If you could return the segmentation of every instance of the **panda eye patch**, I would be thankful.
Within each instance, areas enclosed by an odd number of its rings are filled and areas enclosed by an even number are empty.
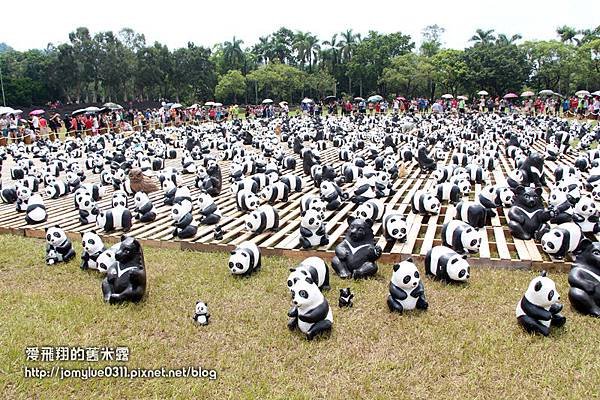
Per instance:
[[[548,299],[549,301],[553,299],[552,298],[554,297],[554,290],[551,290],[548,294]]]
[[[308,298],[308,294],[305,290],[301,290],[299,293],[300,297],[307,299]]]
[[[409,275],[405,276],[403,279],[403,283],[408,284],[410,282],[411,278]]]
[[[418,279],[419,277],[420,276],[418,271],[415,271],[414,276],[414,277]]]
[[[464,269],[460,271],[458,275],[460,278],[464,277],[466,273],[466,272]]]

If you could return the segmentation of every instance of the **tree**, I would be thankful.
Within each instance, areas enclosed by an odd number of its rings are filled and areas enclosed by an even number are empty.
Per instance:
[[[468,66],[465,60],[464,50],[444,49],[431,58],[435,69],[435,79],[442,87],[444,92],[457,94],[468,91],[469,77],[469,73]]]
[[[233,103],[237,103],[238,96],[244,96],[246,89],[246,79],[239,70],[230,70],[224,75],[220,77],[218,83],[215,88],[215,97],[219,100],[226,101],[233,97]]]
[[[570,83],[577,64],[577,56],[575,48],[571,45],[560,41],[550,40],[552,41],[527,41],[520,46],[524,51],[532,69],[529,81],[529,85],[538,90],[547,89],[565,93],[569,91]]]
[[[231,42],[227,41],[223,43],[223,56],[226,67],[227,70],[234,69],[241,70],[244,64],[244,57],[245,53],[241,48],[241,44],[243,44],[243,41],[238,39],[234,36]]]
[[[476,45],[484,45],[492,43],[495,39],[495,37],[493,34],[494,30],[493,29],[485,31],[481,29],[477,29],[476,34],[471,37],[470,41],[474,41]]]
[[[556,29],[557,34],[561,37],[560,38],[561,42],[566,43],[574,43],[579,44],[579,39],[576,38],[577,32],[577,30],[573,28],[566,25],[563,26]]]
[[[269,65],[263,66],[248,74],[247,81],[255,83],[255,99],[257,103],[259,91],[263,97],[270,97],[293,102],[292,96],[294,91],[298,91],[303,88],[306,81],[306,74],[293,66],[277,63],[270,63]]]
[[[496,43],[502,45],[516,44],[518,40],[522,39],[522,35],[518,34],[514,34],[509,38],[507,35],[503,34],[499,34],[497,40],[496,38]]]
[[[416,95],[423,95],[428,96],[428,84],[433,72],[433,68],[428,57],[411,52],[395,57],[392,59],[389,67],[385,67],[381,76],[379,82],[396,93],[412,97]]]
[[[446,30],[436,24],[434,25],[430,25],[425,27],[422,32],[422,43],[420,47],[420,51],[424,56],[430,57],[434,55],[441,49],[442,45],[441,36]]]

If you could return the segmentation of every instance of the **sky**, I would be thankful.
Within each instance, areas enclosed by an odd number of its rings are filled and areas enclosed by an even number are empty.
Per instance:
[[[565,24],[578,28],[593,28],[600,23],[600,1],[548,0],[534,1],[518,0],[468,1],[464,0],[426,1],[351,0],[335,1],[294,0],[290,1],[258,0],[192,1],[155,1],[101,0],[98,4],[59,0],[48,1],[28,0],[25,7],[33,12],[23,12],[24,4],[12,1],[2,7],[2,21],[0,25],[0,40],[20,51],[32,48],[45,48],[49,42],[56,44],[68,41],[68,33],[80,26],[87,26],[92,33],[110,30],[117,32],[125,26],[145,35],[148,44],[158,40],[172,49],[185,46],[189,40],[195,44],[211,47],[216,43],[230,40],[234,35],[244,41],[243,47],[250,47],[264,36],[283,26],[291,29],[313,32],[322,40],[327,40],[335,33],[351,28],[355,32],[365,33],[372,30],[388,33],[399,31],[411,35],[418,45],[423,27],[436,24],[446,29],[443,37],[444,47],[461,49],[469,45],[469,39],[477,28],[491,29],[509,36],[518,32],[526,39],[557,39],[556,28]]]

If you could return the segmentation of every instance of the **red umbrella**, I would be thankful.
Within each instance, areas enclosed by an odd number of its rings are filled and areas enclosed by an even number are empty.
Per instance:
[[[514,99],[520,97],[517,94],[513,93],[508,93],[502,98],[507,99]]]
[[[41,109],[36,109],[38,110],[34,110],[29,113],[29,115],[40,115],[45,113],[45,111]]]

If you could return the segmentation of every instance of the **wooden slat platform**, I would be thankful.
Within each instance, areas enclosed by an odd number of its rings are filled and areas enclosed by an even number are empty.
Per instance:
[[[303,176],[301,160],[295,155],[298,162],[294,173],[302,177],[304,186],[301,192],[291,194],[287,202],[275,204],[281,218],[280,229],[276,232],[266,232],[254,234],[245,231],[243,223],[244,213],[237,210],[234,198],[229,188],[229,161],[219,161],[223,177],[223,190],[216,200],[223,217],[220,222],[224,235],[223,240],[215,241],[213,235],[214,226],[200,225],[195,238],[183,240],[173,239],[169,206],[164,205],[162,191],[149,194],[157,210],[157,220],[145,224],[135,221],[129,234],[134,236],[146,245],[198,251],[230,251],[242,241],[251,240],[259,246],[263,255],[282,255],[297,258],[303,258],[313,255],[323,256],[328,261],[332,256],[336,245],[342,240],[348,225],[346,219],[357,207],[353,202],[344,202],[339,210],[325,212],[326,229],[330,239],[329,244],[313,250],[300,250],[299,243],[300,210],[299,201],[304,194],[318,195],[319,191],[308,177]],[[375,242],[383,249],[382,262],[395,262],[410,255],[420,262],[431,247],[441,244],[441,226],[455,217],[457,211],[453,205],[443,204],[440,214],[436,216],[421,216],[410,212],[410,201],[416,190],[434,188],[436,184],[431,173],[421,173],[417,162],[405,163],[406,174],[393,182],[395,194],[384,200],[388,208],[406,215],[409,226],[408,239],[403,243],[386,241],[382,236],[381,222],[374,223]],[[498,208],[498,216],[492,218],[492,225],[481,230],[482,242],[480,254],[468,257],[471,265],[504,268],[528,268],[566,271],[570,268],[570,260],[560,261],[549,258],[534,241],[521,241],[512,237],[507,226],[507,209]],[[0,232],[42,238],[46,227],[60,224],[72,239],[78,240],[81,233],[95,229],[94,224],[81,225],[71,195],[54,200],[44,198],[48,214],[48,221],[38,225],[26,225],[23,213],[16,213],[14,205],[0,204]],[[505,175],[514,168],[514,162],[501,155],[498,168],[490,176],[492,184],[506,185]],[[342,163],[338,157],[338,149],[328,143],[329,147],[321,152],[322,163],[333,165],[338,172]],[[195,175],[181,175],[183,183],[189,187],[194,197],[201,192],[193,186]],[[98,203],[99,209],[108,208],[113,190],[107,187],[106,195]],[[109,234],[99,233],[108,244],[117,241],[122,232],[118,231]],[[10,182],[9,172],[12,161],[10,156],[3,168],[3,182]],[[165,161],[165,167],[180,167],[180,157]],[[98,182],[100,177],[86,170],[87,182]],[[468,198],[473,199],[483,185],[474,185]],[[556,164],[549,163],[546,168],[546,174],[551,175]],[[343,191],[349,191],[353,184],[344,184]],[[448,154],[446,160],[439,163],[449,162],[453,154]],[[366,156],[366,149],[356,154]],[[129,208],[133,210],[133,202],[130,198]],[[195,209],[193,217],[198,218],[199,214]],[[545,196],[550,192],[545,187]],[[536,148],[541,148],[542,144],[536,144]]]

